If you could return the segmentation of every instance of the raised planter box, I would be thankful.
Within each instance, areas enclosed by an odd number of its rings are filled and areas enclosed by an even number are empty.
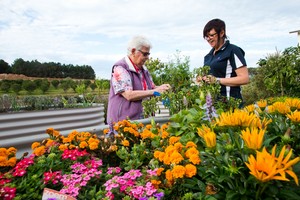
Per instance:
[[[48,138],[46,131],[47,128],[53,128],[56,130],[60,131],[61,134],[67,134],[74,130],[84,129],[85,131],[92,132],[99,128],[96,128],[104,125],[104,106],[105,105],[101,104],[96,106],[87,108],[80,108],[57,110],[38,111],[32,112],[12,113],[0,114],[0,147],[8,147],[13,146],[18,149],[18,152],[22,153],[25,151],[22,149],[28,149],[34,141],[43,141],[41,140]]]

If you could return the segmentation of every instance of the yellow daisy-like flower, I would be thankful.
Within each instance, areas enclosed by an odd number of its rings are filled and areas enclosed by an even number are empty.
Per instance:
[[[196,166],[195,166],[191,164],[187,164],[185,167],[186,170],[185,175],[185,176],[190,178],[196,175],[197,174],[197,170]]]
[[[261,108],[266,108],[267,104],[267,100],[262,99],[256,102],[256,104]]]
[[[130,143],[129,142],[128,140],[123,140],[122,143],[123,146],[128,147]]]
[[[287,98],[285,101],[286,104],[292,109],[300,109],[300,99],[298,98]]]
[[[274,112],[276,111],[282,114],[286,114],[291,112],[291,109],[290,108],[286,103],[282,102],[276,102],[272,104],[274,111]]]
[[[228,111],[230,112],[224,112],[220,114],[219,118],[216,119],[216,125],[221,126],[236,126],[249,127],[254,125],[257,124],[257,121],[260,121],[259,117],[257,116],[253,113],[249,113],[243,110],[236,109],[234,112]]]
[[[272,150],[272,156],[277,162],[277,168],[280,169],[284,169],[284,171],[292,177],[297,185],[299,185],[298,179],[296,174],[293,172],[292,167],[294,165],[300,161],[300,157],[297,157],[292,160],[290,160],[290,159],[292,155],[292,150],[289,150],[289,151],[285,158],[284,156],[286,152],[286,146],[283,146],[283,147],[278,157],[275,157],[276,149],[276,145],[275,145]]]
[[[252,155],[247,159],[249,163],[245,163],[246,165],[250,170],[250,174],[251,174],[256,177],[256,179],[260,180],[262,182],[266,182],[272,180],[280,180],[285,181],[289,180],[284,176],[286,175],[281,173],[285,170],[281,169],[279,172],[277,169],[277,163],[274,157],[273,157],[267,152],[265,148],[264,148],[262,152],[257,151],[256,158]]]
[[[255,127],[250,128],[246,128],[248,129],[242,131],[241,137],[244,141],[245,142],[247,147],[251,149],[257,150],[261,148],[262,145],[265,132],[265,130],[256,128],[257,127]]]
[[[207,147],[210,148],[212,148],[216,146],[216,134],[213,132],[209,132],[205,134],[204,134],[203,138]]]
[[[211,132],[212,131],[207,125],[203,124],[202,125],[200,128],[197,128],[198,132],[198,135],[201,137],[203,137],[204,134],[208,132]]]
[[[287,114],[287,117],[293,122],[300,123],[300,111],[295,111],[289,114]]]
[[[174,178],[183,178],[186,172],[186,168],[184,166],[180,165],[175,165],[173,169],[171,171]]]

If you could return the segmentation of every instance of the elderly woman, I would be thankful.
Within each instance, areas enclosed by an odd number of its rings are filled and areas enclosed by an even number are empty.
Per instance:
[[[165,92],[171,88],[169,84],[164,84],[160,86],[155,85],[149,72],[144,65],[149,58],[151,46],[151,44],[145,37],[141,36],[136,36],[129,42],[128,47],[127,56],[126,56],[114,64],[112,68],[112,72],[110,84],[110,89],[108,105],[107,116],[107,123],[110,124],[126,119],[135,120],[143,118],[143,113],[142,100],[145,98],[151,97],[156,94]]]

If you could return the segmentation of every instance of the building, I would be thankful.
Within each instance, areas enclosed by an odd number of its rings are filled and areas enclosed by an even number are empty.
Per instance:
[[[300,30],[295,30],[297,31],[292,31],[288,33],[297,33],[298,37],[298,45],[300,45]]]

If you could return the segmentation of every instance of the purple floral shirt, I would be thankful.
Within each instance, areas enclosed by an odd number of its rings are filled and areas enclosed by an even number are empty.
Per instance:
[[[127,71],[126,69],[125,69],[121,66],[117,66],[113,68],[115,69],[114,70],[112,80],[112,84],[114,89],[114,93],[116,94],[129,90],[133,90],[132,82],[131,77]],[[152,88],[147,88],[150,89],[155,88],[155,85],[151,77],[151,82]],[[142,77],[142,72],[140,71],[139,75]],[[142,78],[141,79],[142,81]]]

